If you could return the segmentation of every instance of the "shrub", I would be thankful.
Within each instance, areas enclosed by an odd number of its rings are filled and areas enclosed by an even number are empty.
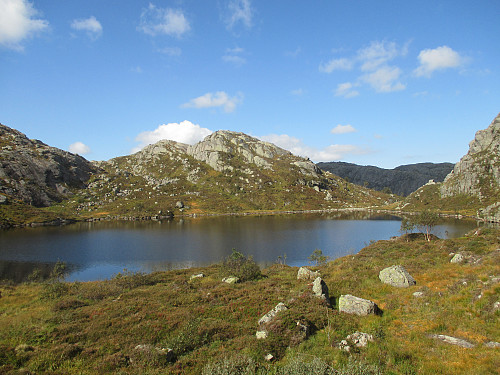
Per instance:
[[[312,264],[315,263],[317,267],[318,266],[326,264],[329,261],[330,257],[328,256],[323,255],[323,254],[322,250],[318,249],[316,249],[308,258],[310,263]]]
[[[245,281],[254,280],[262,277],[260,267],[256,263],[251,256],[246,256],[240,252],[233,249],[232,254],[224,260],[221,269],[222,276],[235,276],[239,278],[241,282]]]

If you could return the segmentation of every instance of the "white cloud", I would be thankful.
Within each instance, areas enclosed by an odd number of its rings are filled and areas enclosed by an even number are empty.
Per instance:
[[[23,51],[21,43],[23,40],[48,29],[49,25],[48,21],[35,18],[38,12],[28,0],[0,0],[0,45],[16,50]]]
[[[401,70],[397,67],[392,66],[382,66],[373,72],[360,77],[361,80],[367,83],[378,92],[386,93],[389,92],[404,90],[407,86],[398,81],[401,74]]]
[[[244,53],[246,51],[242,48],[238,47],[234,48],[230,48],[226,50],[226,53],[222,58],[223,61],[237,65],[242,65],[246,63],[246,59],[240,55]]]
[[[349,125],[344,125],[338,124],[336,127],[331,130],[331,133],[334,134],[343,134],[355,132],[357,131],[352,125],[348,124]]]
[[[346,58],[341,58],[337,59],[333,59],[326,63],[321,63],[319,67],[319,71],[325,73],[330,73],[334,71],[335,70],[351,70],[354,64],[355,63],[351,60]]]
[[[290,93],[295,96],[302,96],[304,94],[304,90],[301,88],[293,90]]]
[[[181,10],[176,10],[169,8],[159,8],[152,4],[149,4],[148,8],[143,9],[140,19],[140,24],[137,29],[147,34],[154,36],[163,34],[173,36],[180,37],[191,29],[190,25],[188,21]]]
[[[353,89],[353,87],[358,86],[346,81],[345,83],[341,83],[337,85],[337,87],[335,91],[335,96],[342,96],[346,98],[351,98],[359,95],[359,91]]]
[[[284,134],[279,135],[275,134],[271,134],[266,136],[258,137],[263,140],[274,144],[289,151],[298,156],[307,157],[316,162],[325,161],[334,161],[343,159],[349,155],[357,155],[369,153],[370,151],[354,145],[340,145],[338,144],[330,145],[322,149],[319,149],[305,145],[300,139]]]
[[[434,71],[450,68],[455,68],[461,66],[463,62],[463,58],[454,50],[447,46],[443,46],[433,49],[426,49],[421,51],[417,57],[421,65],[414,70],[414,74],[417,76],[421,76],[430,77]]]
[[[171,123],[159,125],[155,130],[142,132],[136,136],[135,141],[139,142],[139,145],[132,150],[133,153],[140,150],[147,145],[152,144],[165,139],[188,144],[194,144],[200,141],[213,132],[207,128],[203,128],[196,124],[194,124],[186,120],[179,123]]]
[[[74,30],[81,31],[85,31],[90,39],[95,40],[101,36],[103,28],[99,21],[93,16],[86,19],[76,19],[72,21],[71,26]]]
[[[370,71],[375,70],[382,65],[384,65],[388,62],[399,56],[404,56],[407,52],[407,45],[401,49],[397,47],[396,43],[392,42],[380,41],[372,41],[368,47],[358,50],[357,57],[362,63],[361,70],[364,71]]]
[[[90,153],[91,151],[89,147],[88,146],[81,142],[75,142],[69,146],[69,151],[72,153],[81,155],[85,155]]]
[[[219,107],[223,107],[224,111],[229,113],[234,111],[236,107],[242,100],[243,96],[241,93],[236,96],[231,98],[223,91],[212,93],[207,93],[199,97],[192,99],[187,103],[183,104],[182,107],[187,108],[204,108]]]
[[[230,0],[227,6],[228,14],[226,18],[226,25],[229,30],[236,26],[240,22],[248,28],[252,27],[252,22],[253,12],[250,0]]]

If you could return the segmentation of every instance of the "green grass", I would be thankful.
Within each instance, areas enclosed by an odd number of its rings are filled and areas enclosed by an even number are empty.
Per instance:
[[[63,283],[55,279],[45,282],[0,286],[0,373],[95,374],[192,374],[211,373],[327,374],[335,368],[343,374],[493,374],[500,366],[498,350],[482,346],[486,341],[497,341],[500,336],[500,312],[493,307],[500,298],[500,284],[491,278],[500,276],[500,229],[483,229],[479,234],[451,240],[435,240],[428,242],[418,236],[407,242],[405,238],[374,243],[359,252],[318,267],[329,288],[332,301],[336,301],[341,294],[351,294],[374,301],[384,311],[381,316],[359,317],[340,313],[311,295],[310,283],[296,280],[297,268],[277,264],[262,271],[262,276],[233,286],[221,282],[221,264],[204,268],[144,274],[126,272],[106,281]],[[378,271],[394,264],[402,264],[418,282],[415,286],[401,289],[382,284],[378,279]],[[257,320],[281,301],[290,308],[268,325],[269,337],[264,340],[256,340]],[[336,347],[339,342],[355,331],[371,333],[376,341],[347,354]],[[477,345],[474,349],[465,349],[440,342],[427,337],[435,332],[465,339]],[[168,364],[157,352],[137,352],[136,345],[175,349],[176,361]],[[476,264],[451,264],[449,252],[467,251],[482,259]],[[297,327],[297,320],[311,327],[311,334],[306,341]],[[190,275],[204,273],[207,277],[190,280]],[[276,358],[271,362],[263,360],[269,352]],[[423,297],[413,297],[415,291],[423,291]]]

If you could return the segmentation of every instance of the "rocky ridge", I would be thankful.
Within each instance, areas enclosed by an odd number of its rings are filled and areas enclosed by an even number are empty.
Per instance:
[[[0,192],[1,200],[5,202],[9,197],[21,200],[28,204],[39,207],[44,207],[60,201],[72,195],[74,191],[84,188],[87,180],[98,170],[94,165],[82,157],[47,145],[41,141],[28,139],[23,133],[0,124]]]
[[[483,216],[497,219],[495,220],[500,222],[500,113],[486,129],[477,132],[474,140],[470,142],[468,152],[455,166],[453,170],[446,178],[440,188],[440,193],[443,198],[461,195],[467,195],[477,197],[484,204],[484,208],[479,214]]]

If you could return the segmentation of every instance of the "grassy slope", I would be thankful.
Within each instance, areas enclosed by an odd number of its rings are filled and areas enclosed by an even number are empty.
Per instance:
[[[430,242],[419,239],[408,242],[404,239],[375,242],[356,255],[344,257],[319,268],[333,296],[337,298],[344,293],[374,300],[384,311],[382,316],[359,317],[338,313],[336,309],[328,309],[319,299],[311,297],[308,283],[295,280],[297,269],[278,264],[264,271],[264,278],[235,285],[221,283],[220,267],[172,271],[147,275],[121,275],[109,281],[81,283],[36,283],[1,287],[0,310],[0,373],[19,373],[24,369],[38,373],[69,374],[124,373],[162,374],[166,373],[199,374],[207,363],[227,357],[252,357],[264,369],[271,372],[295,358],[319,357],[338,368],[347,363],[349,356],[335,347],[340,340],[357,330],[373,334],[376,342],[351,354],[357,361],[378,366],[384,373],[405,374],[493,374],[500,366],[498,351],[481,345],[488,341],[500,341],[499,311],[492,306],[500,299],[500,284],[491,278],[500,276],[500,229],[488,229],[477,235],[451,240],[437,240]],[[400,289],[381,284],[378,278],[378,271],[393,264],[402,264],[417,280],[417,286]],[[271,328],[268,340],[256,340],[257,320],[279,302],[284,302],[290,307]],[[173,348],[179,355],[175,364],[164,364],[159,356],[141,354],[133,349],[140,343]],[[473,349],[466,349],[439,342],[428,337],[431,332],[463,338],[479,346]],[[451,264],[449,253],[466,250],[482,258],[478,264]],[[306,342],[299,343],[296,320],[310,323],[316,331]],[[279,359],[273,364],[264,363],[263,356],[270,352]],[[16,352],[15,348],[22,343],[31,346],[34,351]],[[190,275],[204,272],[207,277],[189,282]],[[423,291],[423,297],[413,297],[414,291]]]

